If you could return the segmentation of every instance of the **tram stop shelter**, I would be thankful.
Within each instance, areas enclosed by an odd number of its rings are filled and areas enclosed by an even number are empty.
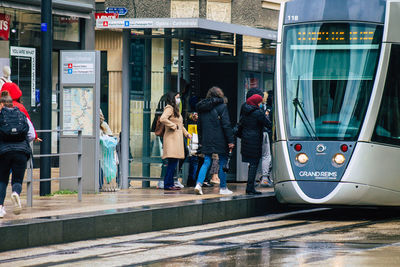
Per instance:
[[[120,158],[122,188],[129,188],[129,180],[142,180],[144,188],[149,186],[149,181],[160,179],[161,141],[151,130],[153,120],[162,95],[172,89],[182,93],[182,112],[185,122],[197,100],[205,97],[207,91],[211,86],[216,85],[222,88],[229,101],[228,108],[233,125],[237,121],[241,104],[245,101],[245,94],[248,89],[256,87],[266,91],[272,90],[274,81],[275,49],[277,34],[274,30],[262,29],[197,18],[129,18],[125,19],[97,19],[96,24],[97,30],[123,30],[122,67],[122,85],[121,160]],[[236,181],[247,181],[247,166],[241,163],[240,152],[240,139],[237,148],[227,180]],[[155,69],[154,64],[159,64],[159,69]],[[156,42],[163,44],[155,47]]]

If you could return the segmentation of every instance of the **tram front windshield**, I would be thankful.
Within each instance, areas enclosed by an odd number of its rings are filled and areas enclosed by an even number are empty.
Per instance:
[[[287,128],[290,139],[297,139],[356,140],[369,103],[379,56],[383,27],[379,25],[348,23],[323,23],[321,24],[314,24],[287,26],[284,32],[284,54],[283,58],[284,90]]]

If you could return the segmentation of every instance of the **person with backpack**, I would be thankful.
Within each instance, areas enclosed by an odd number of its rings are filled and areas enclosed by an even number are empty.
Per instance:
[[[214,86],[208,92],[206,98],[197,104],[197,109],[199,113],[199,130],[202,146],[201,150],[205,157],[204,162],[199,173],[195,190],[196,194],[202,195],[202,185],[212,161],[212,153],[218,154],[219,160],[219,167],[220,189],[219,193],[225,195],[233,193],[227,188],[226,181],[226,176],[223,167],[227,161],[227,153],[234,148],[234,137],[227,107],[227,101],[222,90],[218,87]]]
[[[28,160],[32,152],[29,142],[35,139],[35,132],[32,123],[28,119],[18,108],[13,106],[13,102],[8,92],[2,92],[0,100],[0,185],[0,218],[3,218],[6,213],[4,206],[4,201],[9,180],[10,172],[12,172],[12,191],[11,198],[14,205],[14,214],[20,214],[22,208],[20,198],[20,194],[22,190],[22,184]]]
[[[1,88],[1,92],[6,91],[8,91],[9,94],[12,99],[13,106],[18,107],[19,110],[24,113],[24,114],[29,120],[32,124],[32,121],[26,109],[22,103],[21,101],[22,93],[18,85],[12,82],[6,82]],[[35,141],[42,141],[40,138],[39,139],[35,130]]]
[[[255,190],[255,181],[257,169],[262,155],[263,133],[264,127],[271,127],[271,123],[266,114],[260,108],[263,98],[258,94],[254,94],[246,100],[246,103],[242,107],[242,115],[241,122],[242,126],[241,143],[241,149],[242,161],[249,163],[248,178],[246,189],[246,194],[261,194],[261,192]]]

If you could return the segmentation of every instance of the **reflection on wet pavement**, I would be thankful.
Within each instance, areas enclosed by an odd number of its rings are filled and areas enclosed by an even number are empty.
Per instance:
[[[321,208],[315,209],[293,211],[256,217],[154,232],[62,244],[0,253],[0,264],[16,266],[135,266],[166,267],[209,266],[213,267],[238,266],[333,266],[337,267],[352,266],[398,266],[400,261],[400,218],[398,210],[368,209],[336,209]]]

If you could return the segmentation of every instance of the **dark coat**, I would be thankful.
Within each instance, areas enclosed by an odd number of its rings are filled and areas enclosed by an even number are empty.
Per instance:
[[[9,152],[20,152],[25,154],[29,156],[31,153],[32,152],[28,140],[26,140],[19,142],[7,142],[0,140],[0,155],[2,155]]]
[[[227,107],[222,98],[208,98],[199,102],[196,107],[199,113],[199,122],[198,124],[201,143],[201,153],[206,154],[210,154],[214,153],[221,154],[226,154],[228,151],[228,144],[234,143],[234,138],[230,120],[228,111]]]
[[[28,135],[26,139],[27,140],[17,142],[15,141],[16,142],[3,141],[1,137],[0,138],[0,155],[2,155],[9,152],[19,152],[24,153],[29,156],[32,153],[30,145],[28,139]],[[22,113],[18,108],[17,111]],[[3,109],[8,109],[5,107],[3,107]]]
[[[245,162],[249,161],[244,158],[257,159],[261,158],[262,153],[263,131],[264,127],[271,128],[271,123],[269,120],[259,107],[246,104],[242,106],[241,112],[243,117],[243,129],[241,141],[241,153],[243,158]]]

